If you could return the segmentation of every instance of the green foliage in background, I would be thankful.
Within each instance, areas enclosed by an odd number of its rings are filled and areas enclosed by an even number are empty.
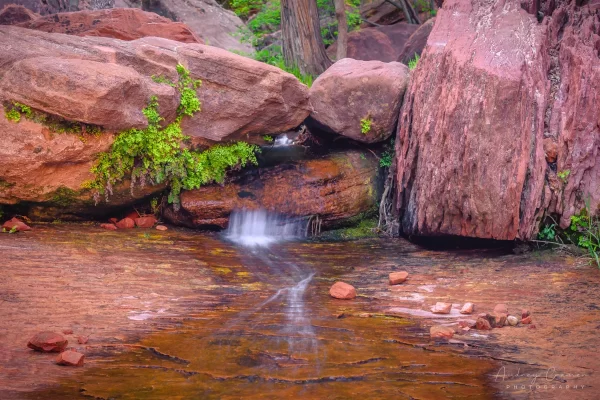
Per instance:
[[[420,57],[417,53],[414,58],[410,60],[408,64],[409,70],[413,70],[417,67]]]
[[[300,70],[297,66],[290,68],[286,66],[280,46],[271,46],[256,52],[253,58],[258,61],[266,63],[277,67],[295,76],[301,82],[307,86],[310,87],[314,81],[314,76],[307,74],[302,74]]]
[[[381,157],[379,161],[380,167],[384,168],[388,168],[391,167],[395,154],[395,142],[393,138],[392,138],[389,143],[389,144],[384,145],[384,150],[381,155]]]
[[[192,151],[182,145],[190,139],[182,133],[181,122],[184,116],[192,116],[199,111],[201,105],[196,93],[201,81],[191,79],[189,71],[179,64],[177,70],[179,77],[178,82],[172,84],[180,91],[181,97],[175,121],[163,127],[163,120],[158,111],[158,99],[153,96],[143,112],[148,121],[148,127],[144,129],[131,129],[119,134],[115,140],[109,152],[101,154],[91,172],[96,176],[92,182],[88,182],[85,186],[107,196],[112,193],[113,186],[130,176],[132,186],[138,183],[143,184],[148,181],[154,184],[168,183],[170,190],[168,198],[169,203],[179,204],[179,195],[182,189],[191,190],[212,182],[222,183],[229,168],[243,167],[250,163],[257,164],[255,153],[259,150],[257,146],[241,142],[228,145],[216,145],[202,152]]]

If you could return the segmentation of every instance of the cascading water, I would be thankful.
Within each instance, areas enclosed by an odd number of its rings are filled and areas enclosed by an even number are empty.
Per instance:
[[[253,249],[247,256],[253,258],[268,268],[269,275],[258,274],[271,283],[281,280],[283,286],[270,297],[253,310],[252,314],[257,315],[264,307],[285,303],[284,313],[285,319],[282,331],[287,338],[290,354],[305,351],[316,350],[316,339],[314,329],[306,309],[304,295],[315,273],[310,269],[292,262],[281,261],[280,253],[283,249],[270,249],[268,245],[305,237],[308,221],[296,218],[291,218],[281,214],[272,213],[262,210],[238,210],[231,215],[228,229],[225,234],[226,238],[239,245]],[[247,315],[242,318],[251,317]]]
[[[234,211],[231,215],[228,228],[225,234],[226,238],[237,244],[248,247],[261,246],[267,246],[273,243],[289,240],[298,239],[304,237],[306,233],[306,221],[291,218],[280,214],[272,213],[261,209],[257,210],[246,210]]]

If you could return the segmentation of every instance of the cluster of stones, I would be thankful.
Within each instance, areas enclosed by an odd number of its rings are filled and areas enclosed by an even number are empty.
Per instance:
[[[29,340],[27,347],[39,352],[48,353],[60,353],[56,359],[56,364],[66,366],[83,366],[85,357],[85,355],[72,349],[67,349],[68,340],[61,334],[50,331],[44,331],[36,334]],[[80,336],[77,339],[79,344],[84,344],[88,342],[88,337]],[[73,334],[72,329],[62,332],[66,334]]]
[[[332,285],[329,291],[331,297],[338,299],[347,300],[354,299],[356,296],[356,289],[351,285],[344,282],[339,281]],[[399,271],[390,273],[388,279],[390,285],[395,285],[403,283],[408,279],[409,273],[406,271]]]
[[[530,325],[531,329],[536,327],[532,323],[532,319],[530,311],[526,309],[522,309],[520,320],[517,316],[509,315],[507,306],[504,304],[497,304],[494,308],[492,313],[482,313],[478,314],[476,319],[467,319],[458,321],[458,325],[461,330],[466,332],[472,329],[483,330],[490,330],[494,328],[501,328],[505,326]],[[456,332],[454,326],[439,325],[430,327],[430,334],[431,338],[442,338],[449,339],[453,337]],[[437,302],[431,309],[432,313],[437,314],[450,314],[452,309],[452,303]],[[475,309],[475,305],[467,301],[460,310],[461,314],[469,315],[473,313]]]
[[[158,221],[155,216],[151,215],[141,215],[136,212],[132,212],[122,219],[112,218],[109,219],[109,223],[100,224],[101,228],[114,231],[121,229],[143,228],[146,229],[153,228],[156,225],[156,226],[156,230],[165,231],[169,229],[163,225],[157,225]]]

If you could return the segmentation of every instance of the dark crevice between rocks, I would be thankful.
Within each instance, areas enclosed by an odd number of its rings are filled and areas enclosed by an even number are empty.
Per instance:
[[[457,250],[493,249],[498,256],[504,255],[512,253],[516,246],[518,246],[522,243],[515,241],[508,241],[493,239],[487,239],[466,237],[450,235],[429,236],[408,235],[404,237],[411,242],[427,249],[444,251]]]

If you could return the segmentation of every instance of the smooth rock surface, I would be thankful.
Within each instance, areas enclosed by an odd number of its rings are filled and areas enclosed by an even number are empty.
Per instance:
[[[517,317],[511,315],[507,317],[507,321],[508,325],[512,326],[516,326],[517,325],[519,321]]]
[[[343,282],[337,282],[331,286],[329,292],[331,296],[337,299],[342,299],[347,300],[356,298],[356,291],[353,286]]]
[[[427,43],[428,38],[433,28],[435,22],[435,18],[431,18],[419,26],[417,30],[413,32],[405,43],[403,48],[396,60],[407,65],[410,61],[414,59],[416,55],[421,55]]]
[[[474,304],[469,302],[468,302],[464,304],[460,311],[461,314],[472,314],[474,310]]]
[[[134,219],[135,225],[139,228],[151,228],[156,224],[157,220],[154,216],[144,216]]]
[[[502,314],[506,314],[508,313],[508,309],[506,305],[504,304],[498,304],[494,307],[493,312],[496,313]]]
[[[181,207],[179,212],[167,207],[164,217],[175,224],[191,227],[226,227],[232,210],[261,208],[271,211],[302,217],[318,215],[322,222],[323,227],[331,227],[371,209],[376,204],[377,192],[377,160],[368,152],[349,151],[344,153],[335,153],[322,158],[281,164],[274,167],[246,171],[223,186],[219,185],[208,185],[195,190],[183,191],[180,197]]]
[[[68,341],[60,334],[54,332],[48,331],[44,331],[36,334],[28,341],[27,347],[28,347],[37,351],[46,352],[61,352],[67,347]]]
[[[133,219],[127,217],[122,219],[115,224],[118,229],[130,229],[135,227],[136,225]]]
[[[371,143],[383,141],[391,136],[396,124],[404,92],[408,83],[408,69],[405,65],[396,62],[386,63],[375,61],[360,61],[347,58],[337,62],[323,73],[313,84],[309,91],[311,103],[313,110],[310,116],[316,127],[345,136],[363,143]],[[363,131],[360,121],[370,121],[370,127],[367,131]]]

